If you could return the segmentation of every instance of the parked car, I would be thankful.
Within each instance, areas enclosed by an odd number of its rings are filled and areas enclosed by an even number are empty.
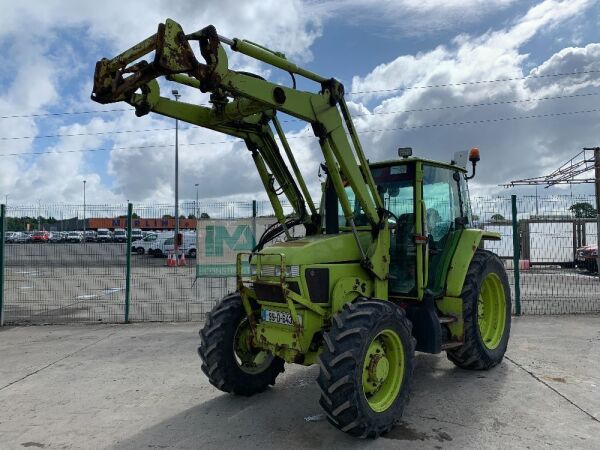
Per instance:
[[[125,243],[127,240],[127,234],[125,230],[120,228],[116,228],[114,231],[113,236],[113,241],[116,242],[120,242]]]
[[[31,237],[28,233],[24,232],[18,232],[15,234],[14,241],[14,242],[21,243],[26,243],[31,241]]]
[[[136,253],[141,255],[145,254],[154,255],[158,248],[160,248],[163,242],[170,237],[172,237],[172,233],[153,233],[148,235],[141,241],[136,241],[134,246],[132,243],[132,251],[136,252]]]
[[[85,242],[97,242],[97,235],[96,231],[90,230],[86,230],[84,235],[85,239]]]
[[[587,270],[591,272],[597,272],[598,270],[597,260],[598,250],[598,244],[592,244],[577,249],[576,254],[576,259],[575,263],[578,268],[582,268]]]
[[[113,238],[113,236],[110,230],[103,228],[99,228],[96,234],[96,238],[97,242],[112,242]]]
[[[197,254],[197,234],[194,232],[184,232],[182,238],[182,243],[179,249],[180,251],[185,253],[188,256],[192,258],[196,258]],[[162,254],[167,254],[172,251],[174,251],[174,239],[172,236],[166,239],[159,249]],[[156,251],[154,256],[158,256]]]
[[[139,241],[137,240],[142,240],[144,237],[142,230],[138,228],[133,228],[131,234],[132,242]]]
[[[42,242],[47,243],[49,240],[49,232],[47,231],[34,231],[32,235],[31,236],[31,241],[34,242]]]
[[[57,243],[65,241],[66,237],[66,235],[61,232],[51,232],[49,238],[49,242],[53,243]]]
[[[71,231],[70,233],[69,231],[67,238],[67,242],[74,243],[79,243],[84,242],[84,237],[82,232],[80,231]]]
[[[4,239],[6,243],[10,243],[15,242],[14,240],[17,233],[8,231],[9,232],[5,232]]]

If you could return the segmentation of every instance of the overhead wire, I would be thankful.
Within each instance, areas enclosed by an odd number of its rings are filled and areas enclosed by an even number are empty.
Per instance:
[[[380,115],[390,115],[417,112],[423,112],[458,109],[492,106],[499,106],[522,103],[541,101],[587,97],[600,95],[600,92],[592,92],[590,93],[574,94],[523,99],[466,104],[441,106],[426,108],[419,108],[391,111],[376,111],[371,113],[357,114],[353,115],[354,118],[359,117],[368,117]],[[159,131],[171,131],[176,128],[165,128],[134,130],[122,130],[98,132],[57,134],[36,136],[28,136],[0,137],[0,141],[9,140],[36,139],[89,136],[118,134],[135,133]],[[280,120],[281,123],[303,122],[301,119],[290,118]],[[193,125],[186,128],[179,128],[184,131],[203,127]],[[128,109],[124,109],[121,111],[128,111]]]
[[[461,121],[444,123],[424,124],[411,126],[376,129],[371,129],[357,130],[357,134],[365,134],[377,132],[387,132],[391,131],[420,129],[455,126],[474,125],[509,121],[535,119],[536,118],[547,118],[600,112],[600,108],[596,109],[541,114],[483,119],[468,121]],[[10,153],[0,154],[0,157],[36,155],[47,154],[80,153],[105,151],[135,149],[158,148],[174,147],[174,144],[165,144],[163,145],[133,146],[121,147],[110,147],[95,149],[88,149],[57,151],[44,151],[36,152]],[[190,143],[180,143],[179,146],[218,145],[216,144],[236,143],[243,142],[239,140],[228,139],[219,141]],[[304,139],[314,137],[309,135],[291,136],[286,139]]]
[[[344,93],[347,95],[370,94],[386,92],[390,92],[408,90],[438,88],[453,87],[469,85],[486,84],[501,82],[519,81],[529,79],[534,79],[573,76],[597,73],[600,73],[600,70],[587,70],[576,72],[568,72],[540,75],[528,75],[520,77],[507,78],[487,80],[481,80],[452,83],[444,83],[418,86],[410,86],[386,89],[361,91],[352,91]],[[53,116],[72,115],[96,114],[129,111],[133,108],[118,108],[120,109],[96,110],[71,111],[30,114],[4,115],[0,116],[0,119],[24,118],[47,117]],[[209,106],[211,103],[202,103],[203,106]]]

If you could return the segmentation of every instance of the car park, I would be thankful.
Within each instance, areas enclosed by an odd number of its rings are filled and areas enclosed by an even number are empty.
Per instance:
[[[67,242],[74,243],[79,243],[84,242],[84,237],[82,232],[80,231],[71,231],[70,233],[69,231],[67,238]]]
[[[575,263],[578,268],[582,268],[587,270],[591,272],[597,272],[598,270],[597,260],[598,250],[598,244],[586,245],[588,246],[581,247],[576,250],[576,259]]]
[[[103,228],[99,228],[96,234],[96,238],[97,242],[112,242],[113,238],[113,236],[110,230]]]
[[[127,234],[125,230],[120,228],[116,228],[114,231],[113,236],[113,240],[114,242],[118,242],[125,243],[127,240]]]

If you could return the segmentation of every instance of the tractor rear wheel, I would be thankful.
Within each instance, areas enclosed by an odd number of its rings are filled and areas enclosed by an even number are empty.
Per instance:
[[[460,368],[475,370],[487,370],[499,364],[503,358],[507,348],[510,333],[511,321],[511,294],[507,274],[501,261],[495,254],[484,250],[477,250],[474,255],[469,267],[465,280],[461,296],[463,301],[464,335],[464,345],[447,351],[448,359]]]
[[[252,348],[251,329],[239,294],[235,293],[223,298],[212,310],[208,315],[204,327],[200,330],[201,344],[198,350],[202,363],[202,370],[214,386],[223,391],[248,396],[264,391],[270,385],[274,385],[276,377],[284,371],[284,361],[268,351]]]
[[[329,422],[341,430],[355,436],[363,438],[373,438],[390,430],[402,414],[409,397],[410,384],[413,370],[415,341],[411,334],[412,325],[406,317],[403,309],[387,301],[361,299],[345,306],[342,311],[334,316],[331,329],[324,334],[324,350],[320,356],[320,372],[317,379],[321,392],[320,404],[325,411]]]

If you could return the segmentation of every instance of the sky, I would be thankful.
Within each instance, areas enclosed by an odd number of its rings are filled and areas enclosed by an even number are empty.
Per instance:
[[[84,179],[88,205],[133,202],[142,205],[174,202],[174,120],[153,114],[138,118],[126,103],[100,105],[90,100],[95,61],[117,54],[156,32],[158,24],[172,17],[188,33],[213,23],[220,35],[247,39],[284,53],[291,60],[312,71],[342,81],[366,155],[372,161],[397,158],[397,147],[412,147],[415,155],[449,162],[455,152],[479,147],[482,158],[470,191],[476,195],[532,194],[532,188],[508,189],[498,186],[511,180],[548,174],[584,148],[600,146],[600,2],[592,0],[443,0],[332,0],[320,1],[280,0],[235,0],[114,2],[44,1],[16,2],[0,0],[0,146],[0,200],[13,204],[82,203]],[[246,145],[214,132],[180,123],[180,199],[209,201],[266,199]],[[281,115],[292,147],[311,192],[319,195],[318,167],[323,158],[309,127]],[[277,83],[290,85],[289,76],[230,51],[230,68],[255,72]],[[204,103],[208,98],[198,91],[161,80],[163,95],[178,87],[183,102]],[[548,189],[544,194],[593,194],[592,185]],[[298,80],[300,89],[319,91],[315,83]]]

